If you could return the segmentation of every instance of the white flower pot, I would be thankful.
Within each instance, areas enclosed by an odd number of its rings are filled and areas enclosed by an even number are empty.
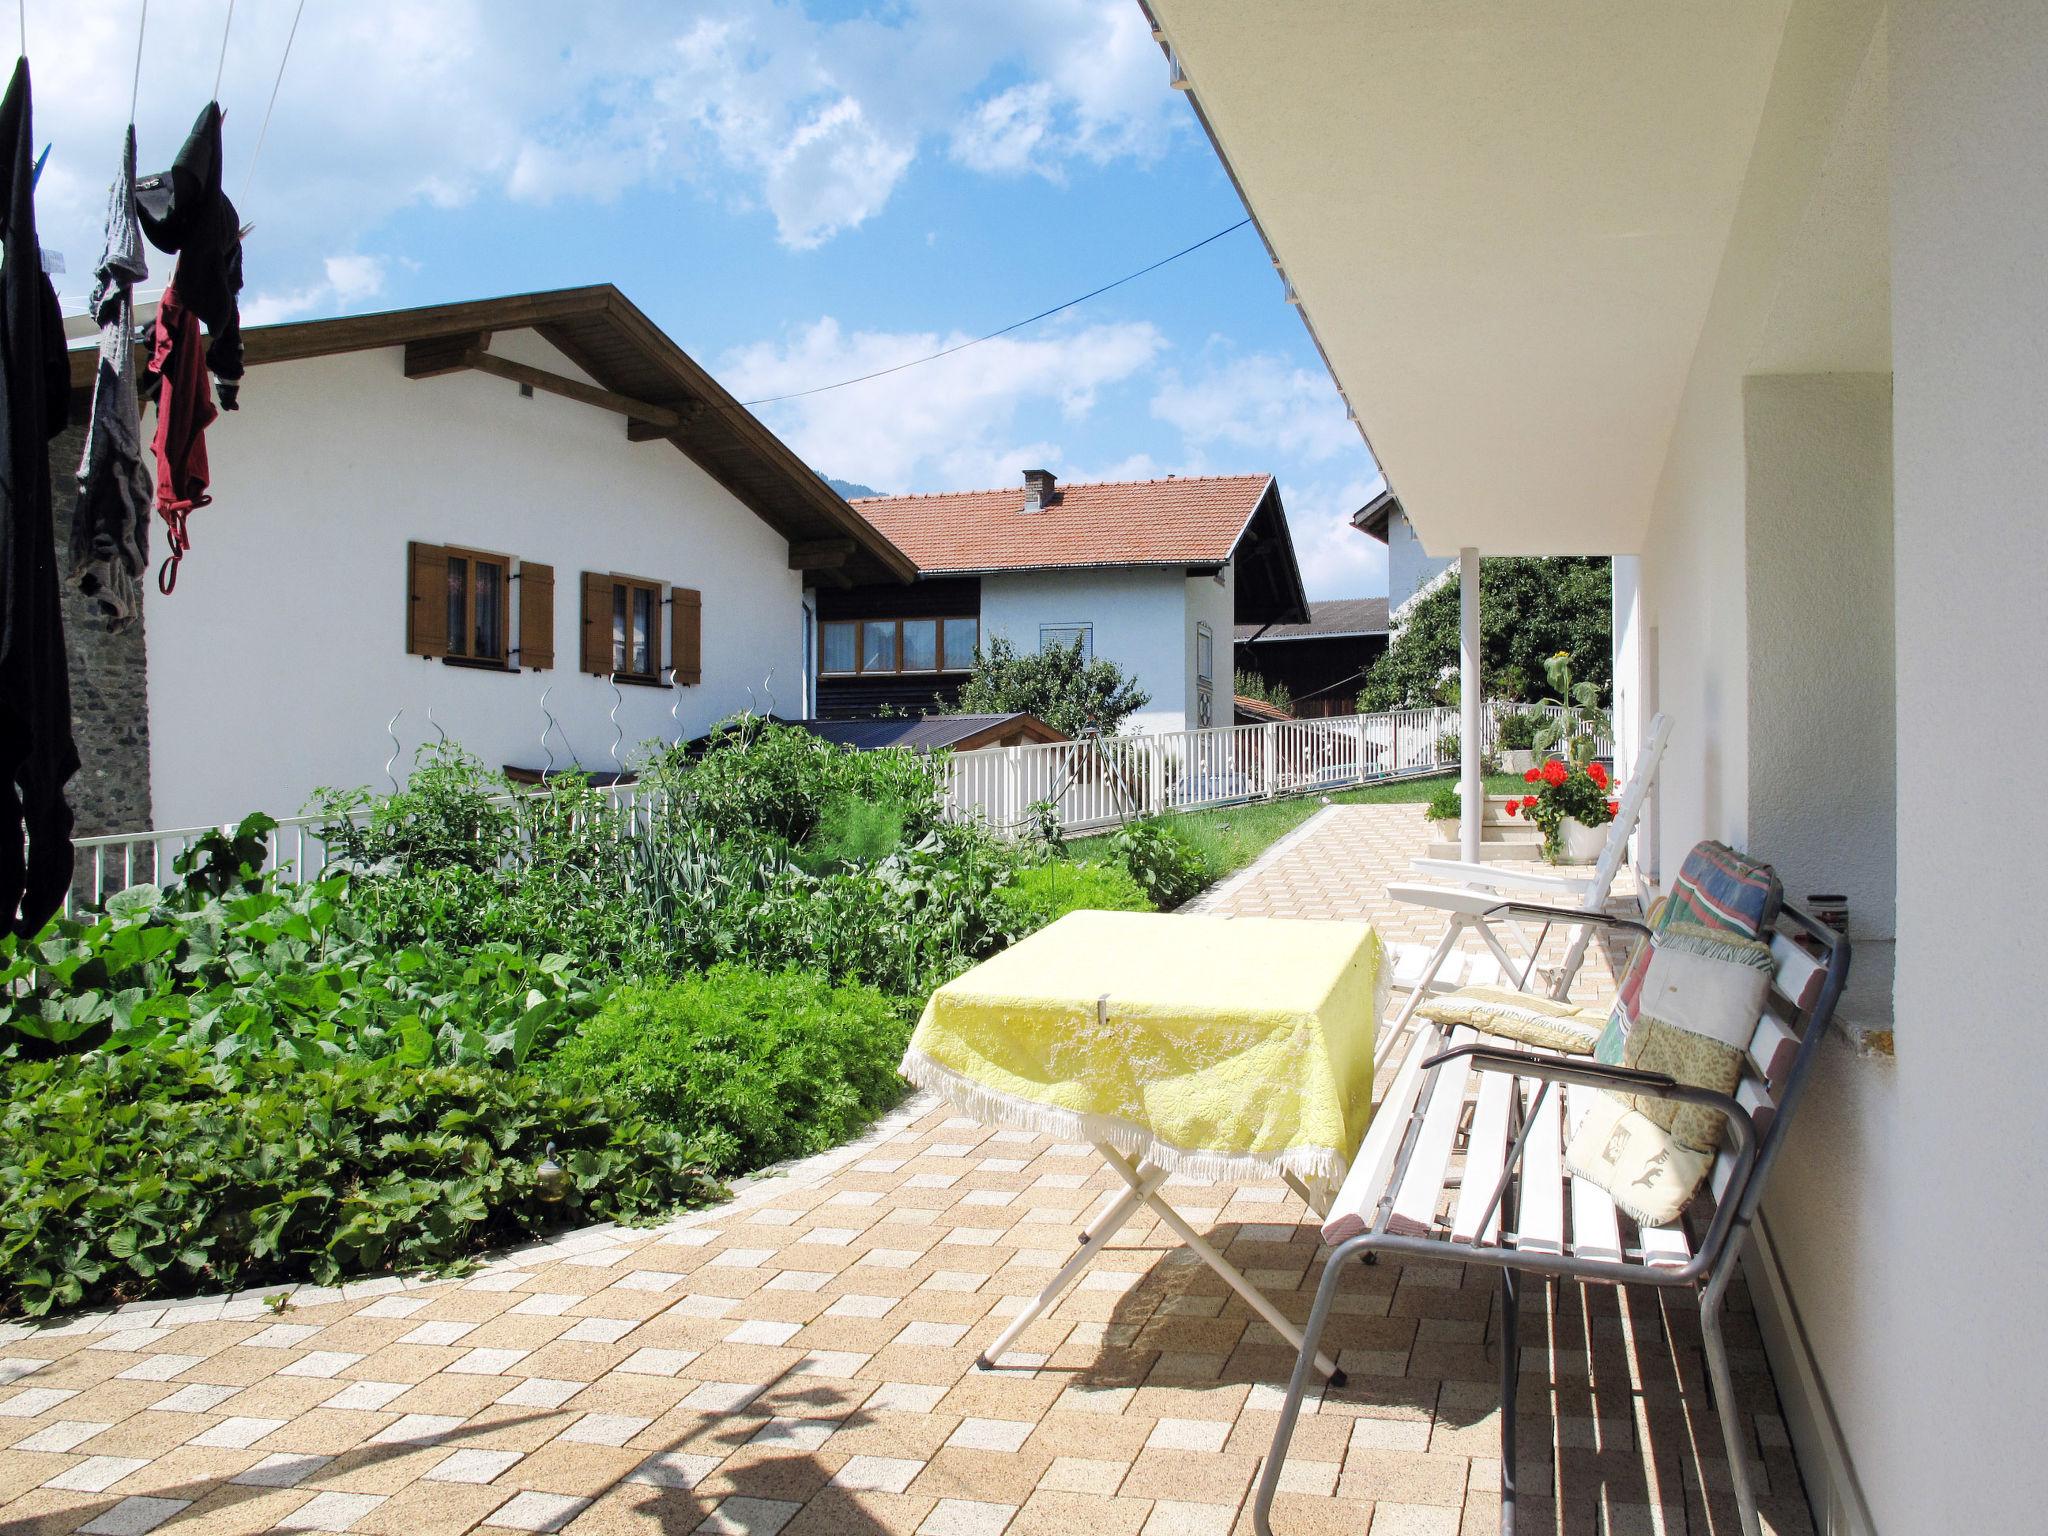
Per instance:
[[[1609,826],[1588,827],[1571,816],[1563,821],[1560,831],[1563,854],[1560,862],[1574,864],[1588,864],[1597,862],[1605,848],[1609,831]]]
[[[1535,765],[1535,754],[1533,750],[1519,749],[1506,749],[1500,754],[1503,772],[1518,775],[1524,774]]]

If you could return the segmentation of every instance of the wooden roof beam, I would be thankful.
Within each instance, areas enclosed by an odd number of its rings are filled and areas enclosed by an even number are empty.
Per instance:
[[[841,569],[856,551],[857,544],[850,538],[790,542],[788,556],[789,570],[812,572],[835,571]]]
[[[411,340],[406,343],[404,371],[408,378],[428,378],[465,370],[477,371],[628,417],[631,425],[646,425],[648,436],[668,436],[682,427],[685,416],[674,408],[645,401],[487,352],[489,333],[477,332]]]
[[[683,417],[675,409],[640,400],[486,352],[478,351],[470,354],[467,366],[481,372],[657,426],[670,433],[681,428]]]

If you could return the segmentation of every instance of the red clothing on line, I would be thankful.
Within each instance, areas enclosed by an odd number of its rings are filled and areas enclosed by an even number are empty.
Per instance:
[[[209,470],[204,433],[218,415],[208,377],[198,318],[182,306],[173,288],[167,288],[160,299],[154,328],[149,369],[162,380],[157,400],[157,424],[152,443],[157,465],[155,506],[171,529],[173,538],[182,543],[184,515],[209,503]]]

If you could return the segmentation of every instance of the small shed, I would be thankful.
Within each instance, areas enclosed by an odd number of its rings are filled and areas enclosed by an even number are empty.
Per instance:
[[[942,714],[900,718],[844,720],[800,720],[794,724],[826,740],[864,751],[900,747],[926,752],[942,749],[965,751],[988,747],[1062,742],[1069,738],[1028,712],[1002,714]]]

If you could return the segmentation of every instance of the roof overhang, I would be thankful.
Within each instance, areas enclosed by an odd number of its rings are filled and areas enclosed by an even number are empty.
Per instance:
[[[1233,623],[1264,624],[1308,622],[1310,610],[1276,480],[1270,480],[1233,545],[1232,556],[1235,565]]]
[[[253,327],[243,333],[248,367],[397,346],[408,348],[408,372],[418,377],[476,367],[494,333],[531,329],[597,384],[584,393],[612,397],[602,408],[621,414],[620,452],[654,451],[629,445],[660,438],[671,443],[792,544],[790,566],[848,582],[907,582],[917,575],[914,564],[616,288],[608,284],[380,313]],[[91,390],[98,351],[85,346],[70,353],[73,392]],[[448,353],[435,366],[414,371],[413,359],[439,349]]]
[[[1644,4],[1639,0],[1340,0],[1275,8],[1226,0],[1142,0],[1186,76],[1194,105],[1295,294],[1309,327],[1428,553],[1612,553],[1639,549],[1771,86],[1790,0],[1719,0],[1712,5]]]
[[[1389,542],[1389,524],[1392,516],[1402,511],[1400,499],[1389,487],[1383,487],[1379,493],[1352,514],[1351,520],[1354,527],[1384,544]]]

